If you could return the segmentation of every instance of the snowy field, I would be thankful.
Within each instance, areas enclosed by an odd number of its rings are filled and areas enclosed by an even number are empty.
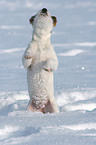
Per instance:
[[[60,0],[62,1],[54,0],[56,1],[51,0],[47,1],[43,0],[39,1],[35,0],[0,0],[0,145],[96,145],[96,0]],[[43,7],[47,7],[51,14],[57,16],[58,21],[57,26],[53,29],[52,38],[52,42],[59,60],[59,65],[58,69],[54,74],[54,79],[55,95],[57,103],[60,109],[60,114],[43,114],[37,112],[33,113],[26,110],[29,99],[27,90],[26,71],[23,67],[21,59],[25,49],[30,41],[32,37],[32,27],[29,23],[29,18],[33,15],[39,10],[43,8]]]

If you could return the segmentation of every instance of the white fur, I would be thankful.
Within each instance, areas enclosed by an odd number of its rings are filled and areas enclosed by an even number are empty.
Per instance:
[[[45,103],[46,104],[49,99],[51,103],[54,111],[52,112],[59,112],[54,96],[53,77],[53,71],[55,71],[57,69],[58,65],[58,60],[54,51],[54,49],[51,44],[50,41],[51,33],[53,26],[53,21],[48,11],[48,16],[39,15],[41,11],[39,11],[33,23],[33,35],[32,40],[29,44],[28,47],[25,52],[22,59],[24,67],[27,69],[28,90],[29,92],[30,100],[29,107],[31,103],[33,99],[34,100],[37,106],[37,109],[39,105],[42,109]],[[26,58],[30,56],[30,59]],[[45,70],[49,70],[50,71],[45,71]]]

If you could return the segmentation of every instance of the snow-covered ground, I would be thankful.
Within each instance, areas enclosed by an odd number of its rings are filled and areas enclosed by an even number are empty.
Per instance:
[[[37,0],[31,1],[33,0],[0,0],[0,145],[96,145],[96,0],[60,0],[62,1],[54,0],[56,1],[51,0],[47,1],[43,0],[39,1]],[[28,44],[32,37],[32,28],[28,20],[34,14],[43,7],[47,7],[51,14],[57,16],[58,22],[56,28],[54,28],[52,36],[52,42],[55,48],[59,61],[59,65],[58,69],[54,74],[54,80],[55,94],[56,100],[60,109],[60,114],[43,114],[37,112],[33,113],[26,110],[29,99],[27,90],[26,71],[23,67],[21,59],[24,52]]]

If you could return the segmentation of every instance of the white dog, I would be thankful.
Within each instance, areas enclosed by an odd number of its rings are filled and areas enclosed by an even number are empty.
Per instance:
[[[56,17],[52,16],[50,16],[50,14],[46,8],[41,9],[36,15],[31,17],[30,20],[30,22],[33,26],[33,35],[32,40],[29,44],[23,56],[23,64],[26,69],[27,67],[27,72],[28,88],[30,99],[29,105],[28,108],[30,110],[33,112],[35,111],[39,111],[45,113],[49,112],[51,113],[53,112],[58,113],[59,111],[54,96],[53,77],[53,71],[55,71],[57,69],[58,65],[58,60],[55,53],[53,48],[50,42],[51,33],[54,26],[56,25],[57,21]]]

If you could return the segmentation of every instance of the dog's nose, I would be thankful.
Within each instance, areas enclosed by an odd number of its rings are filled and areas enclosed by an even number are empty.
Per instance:
[[[42,11],[42,13],[47,13],[47,9],[45,8],[43,8]]]

